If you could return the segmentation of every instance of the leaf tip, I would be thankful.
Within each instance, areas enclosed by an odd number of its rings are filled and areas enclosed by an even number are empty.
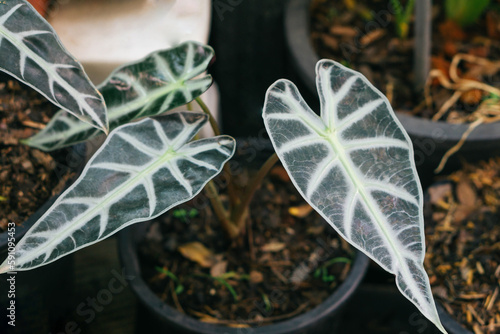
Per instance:
[[[448,333],[444,327],[441,323],[438,317],[437,321],[433,322],[437,329],[444,334],[448,334]]]

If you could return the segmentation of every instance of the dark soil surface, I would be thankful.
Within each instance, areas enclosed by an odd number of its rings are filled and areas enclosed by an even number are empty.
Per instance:
[[[237,240],[228,240],[214,216],[205,197],[201,196],[161,217],[151,225],[147,237],[140,246],[139,254],[141,259],[144,278],[161,299],[180,311],[205,321],[232,326],[255,326],[283,320],[313,308],[327,298],[344,279],[349,271],[353,250],[305,203],[289,181],[283,167],[275,167],[261,189],[257,191],[251,206],[251,222],[244,236]]]
[[[440,300],[448,311],[462,324],[475,333],[500,333],[500,182],[500,157],[477,165],[467,165],[461,170],[451,175],[448,182],[435,185],[429,189],[431,210],[426,225],[427,253],[425,262],[435,297]]]
[[[60,192],[72,174],[61,164],[57,164],[56,161],[64,161],[66,156],[65,152],[57,152],[54,156],[19,143],[19,139],[27,138],[33,135],[48,122],[55,110],[53,106],[37,93],[31,89],[14,81],[2,77],[0,81],[0,170],[0,233],[4,230],[9,222],[13,222],[17,225],[21,224],[52,196]]]
[[[432,118],[443,105],[453,94],[455,90],[444,88],[437,78],[429,81],[431,98],[426,104],[423,91],[414,91],[413,55],[414,41],[414,20],[410,22],[409,36],[406,40],[398,38],[394,22],[394,15],[390,14],[389,1],[375,0],[338,1],[320,0],[313,0],[311,10],[311,37],[314,48],[320,57],[333,59],[362,73],[379,89],[386,95],[395,109],[408,111],[426,118]],[[482,16],[476,24],[463,28],[445,18],[443,1],[435,2],[432,14],[432,25],[433,29],[431,69],[440,70],[446,80],[450,80],[449,72],[452,59],[455,55],[463,53],[476,59],[488,59],[492,61],[481,65],[464,60],[458,64],[458,76],[464,79],[483,82],[498,88],[500,82],[499,65],[497,61],[500,57],[500,20],[499,1],[491,1],[491,10]],[[438,118],[452,122],[466,122],[475,120],[477,115],[471,116],[472,112],[476,111],[481,103],[493,97],[494,101],[487,101],[498,105],[498,97],[478,89],[469,89]],[[346,3],[355,3],[355,9],[347,9]],[[487,116],[499,116],[498,109],[493,114]]]

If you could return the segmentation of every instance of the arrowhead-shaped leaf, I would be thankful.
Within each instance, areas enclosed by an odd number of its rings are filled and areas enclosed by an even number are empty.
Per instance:
[[[200,192],[208,181],[218,174],[226,161],[233,155],[235,147],[234,139],[228,136],[221,136],[187,143],[207,121],[207,115],[199,112],[173,112],[154,120],[148,118],[142,121],[121,126],[111,133],[103,145],[90,160],[77,181],[57,199],[53,206],[37,221],[16,246],[14,269],[9,267],[6,260],[0,268],[0,273],[10,270],[26,270],[47,264],[67,254],[102,240],[128,225],[157,217],[171,208],[192,198]]]
[[[396,275],[397,284],[401,292],[444,332],[436,310],[427,275],[423,269],[424,250],[422,192],[413,158],[413,151],[410,140],[397,119],[387,99],[360,74],[332,61],[324,60],[317,64],[317,83],[321,104],[321,117],[317,116],[306,104],[292,82],[279,80],[268,89],[263,116],[265,125],[280,159],[300,193],[346,240],[365,253],[386,270]]]
[[[212,83],[212,79],[210,75],[194,78],[205,72],[214,54],[213,49],[195,42],[186,42],[171,49],[154,52],[143,59],[123,66],[115,70],[98,88],[102,92],[108,108],[109,125],[111,130],[121,125],[142,117],[157,115],[190,102],[208,89]],[[81,142],[100,134],[101,133],[85,123],[80,122],[73,116],[63,111],[59,111],[41,132],[22,142],[28,145],[44,150],[49,151]]]
[[[62,45],[57,35],[50,25],[36,11],[30,4],[23,0],[10,0],[0,2],[0,70],[8,73],[39,92],[58,107],[68,111],[83,121],[89,123],[93,126],[106,132],[108,128],[106,113],[106,107],[102,96],[86,75],[80,63],[75,60]]]

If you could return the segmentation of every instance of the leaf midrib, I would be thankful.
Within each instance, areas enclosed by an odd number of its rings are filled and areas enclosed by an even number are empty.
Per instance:
[[[329,130],[326,139],[331,143],[332,148],[338,156],[341,163],[347,172],[350,179],[363,199],[373,217],[374,217],[379,228],[389,245],[394,255],[399,263],[399,269],[402,273],[404,278],[412,277],[411,273],[410,273],[406,263],[398,251],[396,246],[392,241],[390,236],[392,235],[383,224],[383,220],[380,216],[378,210],[373,205],[371,196],[367,192],[360,179],[355,174],[352,164],[339,140],[337,132]],[[415,285],[413,280],[405,282],[411,290],[418,289]],[[394,267],[392,274],[396,274],[396,271]],[[423,303],[420,299],[418,303]]]
[[[390,238],[391,234],[383,224],[383,220],[380,216],[378,210],[374,206],[372,202],[372,197],[367,192],[361,181],[356,174],[354,170],[355,168],[348,157],[335,131],[330,131],[326,138],[331,145],[338,158],[356,189],[363,199],[367,206],[371,214],[375,219],[377,224],[397,259],[402,265],[401,267],[405,267],[404,262],[399,253],[396,246]]]
[[[58,243],[62,240],[69,236],[68,231],[73,230],[75,226],[80,224],[81,220],[88,221],[87,217],[94,217],[98,211],[104,207],[120,194],[124,193],[130,188],[134,188],[139,184],[138,180],[148,175],[162,165],[174,158],[182,156],[183,155],[174,151],[169,148],[163,155],[141,172],[140,172],[122,185],[116,188],[105,196],[103,201],[101,201],[99,205],[86,212],[75,221],[59,233],[57,233],[61,236],[53,238],[48,242],[37,248],[39,251],[36,256],[25,257],[24,264],[32,260],[45,253],[43,251],[56,242]],[[82,173],[82,178],[86,175],[87,169],[83,175]],[[93,167],[90,164],[89,169]],[[95,240],[99,240],[100,236]],[[75,244],[75,248],[79,248]],[[76,185],[80,183],[79,182],[74,184]],[[56,206],[61,203],[57,203]],[[32,252],[28,254],[34,254]]]

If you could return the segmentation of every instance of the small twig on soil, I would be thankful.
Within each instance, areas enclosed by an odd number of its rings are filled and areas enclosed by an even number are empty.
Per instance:
[[[499,289],[498,287],[494,290],[493,294],[486,305],[485,306],[486,310],[489,311],[492,309],[495,303],[497,297],[499,293]]]
[[[457,152],[463,145],[470,134],[475,128],[484,122],[484,118],[478,118],[477,120],[470,124],[469,128],[464,132],[459,142],[447,151],[442,158],[440,163],[434,172],[437,174],[437,173],[441,172],[449,158],[451,156]]]
[[[461,61],[465,61],[482,66],[481,73],[486,73],[491,74],[500,71],[500,61],[491,61],[487,59],[468,54],[456,54],[453,58],[449,70],[449,79],[442,71],[437,69],[430,71],[424,90],[426,104],[430,108],[432,105],[432,97],[430,91],[430,87],[433,79],[437,79],[442,86],[446,88],[454,91],[451,97],[445,101],[438,111],[432,118],[433,122],[441,119],[449,110],[462,96],[466,92],[475,89],[489,93],[495,96],[500,96],[500,89],[484,83],[468,79],[460,78],[458,74],[458,66]],[[492,103],[488,100],[484,100],[470,116],[465,118],[465,120],[474,119],[457,144],[448,150],[443,157],[439,165],[435,170],[435,173],[439,173],[444,167],[450,156],[457,152],[463,145],[465,141],[473,130],[481,124],[500,120],[500,106],[496,103]]]
[[[458,74],[458,65],[461,61],[465,61],[476,64],[482,66],[482,74],[494,74],[500,70],[500,61],[491,61],[485,58],[478,57],[470,54],[459,53],[454,56],[451,63],[450,68],[450,77],[453,81],[458,82],[462,80],[466,80],[459,77]],[[484,84],[488,87],[489,85]]]
[[[482,319],[472,306],[471,304],[467,304],[467,308],[470,312],[477,320],[481,325],[485,325],[485,323],[484,319]]]
[[[455,91],[453,95],[443,104],[439,110],[432,118],[433,121],[437,121],[442,118],[445,113],[458,101],[463,94],[465,92],[461,91]],[[441,72],[438,70],[437,70],[437,71]]]
[[[184,313],[185,313],[178,299],[177,293],[175,291],[175,286],[173,280],[169,280],[171,281],[169,282],[172,298],[179,312]]]
[[[500,69],[500,61],[494,62],[484,58],[482,58],[467,54],[456,54],[452,60],[449,71],[450,80],[441,70],[437,70],[437,69],[430,71],[428,79],[425,86],[425,99],[428,107],[432,107],[432,97],[430,93],[430,86],[433,79],[437,79],[442,86],[448,89],[455,91],[453,95],[443,104],[437,113],[433,116],[432,120],[437,121],[455,104],[463,93],[475,89],[481,90],[500,97],[500,89],[484,83],[468,79],[463,79],[458,76],[458,64],[462,61],[466,61],[477,64],[485,68],[482,72],[490,74],[498,72]]]
[[[24,120],[26,121],[22,121],[22,124],[28,127],[39,129],[41,130],[45,128],[46,126],[45,124],[41,123],[34,122],[30,120]]]

